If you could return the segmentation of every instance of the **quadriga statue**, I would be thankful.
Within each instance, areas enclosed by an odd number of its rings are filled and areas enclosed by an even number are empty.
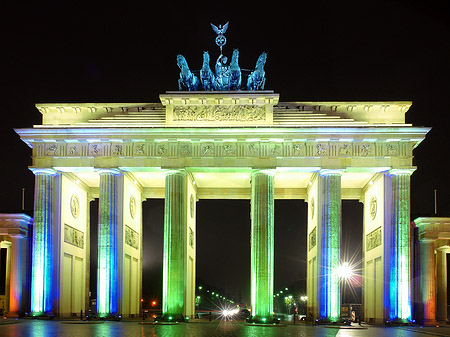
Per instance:
[[[264,66],[266,62],[267,58],[267,53],[263,52],[259,57],[257,61],[255,69],[249,76],[247,82],[247,89],[250,90],[264,90],[265,82],[265,75]]]
[[[180,72],[180,77],[178,81],[179,90],[183,90],[183,88],[185,88],[190,91],[195,91],[197,90],[199,85],[199,81],[197,77],[191,72],[189,68],[186,60],[183,55],[179,54],[178,56],[177,54],[177,64],[181,71]]]
[[[200,71],[200,77],[204,91],[210,91],[215,90],[215,77],[213,72],[211,71],[210,66],[210,57],[208,51],[204,51],[203,54],[203,63],[202,67]]]
[[[234,49],[233,51],[232,58],[230,63],[229,72],[229,90],[240,90],[241,88],[241,70],[238,63],[239,53],[238,49]]]

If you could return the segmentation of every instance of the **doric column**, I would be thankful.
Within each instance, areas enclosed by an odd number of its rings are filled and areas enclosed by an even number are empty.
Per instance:
[[[19,235],[10,235],[12,240],[11,255],[10,264],[11,266],[10,281],[9,311],[8,316],[18,316],[20,315],[22,300],[22,291],[23,283],[22,279],[23,269],[22,246],[23,236]]]
[[[434,240],[422,239],[420,242],[420,254],[421,258],[420,271],[420,280],[423,308],[423,323],[429,325],[436,325],[436,303],[435,299],[436,291],[435,282],[436,284],[435,270]]]
[[[53,242],[54,220],[54,199],[55,177],[56,172],[51,169],[31,169],[35,175],[34,214],[34,220],[32,244],[32,269],[31,310],[33,315],[51,314],[52,308],[52,295],[53,291],[52,286],[53,279],[52,275],[53,271]]]
[[[165,172],[165,204],[164,227],[163,277],[163,304],[162,309],[163,319],[168,320],[179,320],[184,309],[185,280],[186,268],[185,262],[186,246],[186,228],[187,214],[186,210],[187,204],[187,172],[184,170],[171,170]]]
[[[447,254],[445,249],[437,249],[436,252],[436,269],[437,291],[437,317],[438,322],[442,324],[446,324],[447,320]]]
[[[273,315],[273,284],[274,262],[274,176],[274,170],[253,170],[251,183],[252,187],[251,202],[251,288],[252,320],[264,323],[271,323]]]
[[[118,231],[118,214],[119,210],[118,203],[118,184],[120,172],[116,169],[101,169],[99,172],[100,176],[99,199],[98,243],[98,260],[97,283],[97,309],[99,316],[104,317],[117,315],[118,311],[118,241],[120,238]]]
[[[402,321],[411,319],[411,295],[410,240],[410,180],[411,170],[404,170],[394,169],[389,172],[390,182],[390,188],[386,191],[391,194],[385,199],[390,200],[390,213],[387,219],[386,229],[387,235],[387,241],[385,246],[389,268],[384,270],[388,271],[389,315],[389,320],[400,320]]]
[[[11,270],[11,250],[12,242],[8,241],[3,241],[1,245],[1,248],[5,248],[6,250],[6,254],[5,283],[5,312],[8,312],[10,309],[10,292]]]
[[[340,262],[341,220],[341,178],[342,172],[338,170],[320,170],[319,177],[320,217],[318,221],[320,236],[318,260],[319,266],[319,282],[318,286],[320,318],[326,320],[335,321],[340,318],[340,282],[337,272],[337,268]]]

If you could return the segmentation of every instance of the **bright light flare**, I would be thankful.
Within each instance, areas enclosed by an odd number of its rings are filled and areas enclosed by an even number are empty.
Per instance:
[[[337,269],[337,273],[340,279],[349,280],[354,274],[353,268],[350,266],[348,262],[345,262],[340,265],[339,265]]]
[[[224,309],[222,312],[222,316],[227,317],[231,317],[239,313],[239,310],[237,309]]]

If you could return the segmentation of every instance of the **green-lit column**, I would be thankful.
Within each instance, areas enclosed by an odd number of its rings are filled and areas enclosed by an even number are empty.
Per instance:
[[[56,173],[53,169],[41,169],[37,168],[32,170],[35,175],[34,214],[33,236],[32,243],[32,265],[31,288],[31,311],[33,316],[45,315],[51,313],[53,309],[53,266],[54,256],[53,252],[54,212],[55,177]]]
[[[321,170],[319,173],[319,184],[320,216],[318,224],[320,235],[318,263],[319,261],[319,283],[318,281],[320,319],[330,321],[337,321],[340,317],[340,282],[337,272],[337,268],[340,262],[341,219],[341,178],[342,172],[338,170]]]
[[[97,283],[97,309],[99,317],[118,316],[118,303],[119,299],[118,288],[118,241],[120,237],[118,231],[118,184],[120,171],[116,169],[103,169],[99,171],[100,176],[99,199],[98,245],[98,260]]]
[[[390,213],[387,219],[388,223],[386,224],[387,238],[385,248],[389,267],[388,271],[389,281],[389,298],[387,299],[389,304],[389,320],[396,320],[405,321],[411,319],[411,308],[410,285],[411,281],[410,254],[410,180],[411,170],[392,169],[388,174],[390,186],[387,190],[390,194],[388,200],[390,200]]]
[[[266,323],[271,323],[273,316],[273,286],[274,264],[274,185],[273,178],[275,171],[271,170],[253,170],[251,183],[252,187],[251,206],[251,287],[252,321]]]
[[[163,311],[162,319],[170,321],[173,320],[180,320],[184,309],[185,279],[186,230],[187,214],[186,210],[187,204],[187,173],[183,170],[171,170],[165,172],[165,204],[164,227],[163,277],[163,303],[162,307]]]

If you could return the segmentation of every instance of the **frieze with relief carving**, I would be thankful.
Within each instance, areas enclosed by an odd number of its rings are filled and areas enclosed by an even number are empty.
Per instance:
[[[33,148],[33,153],[35,157],[133,157],[178,157],[182,158],[195,157],[290,157],[337,157],[379,157],[400,157],[405,158],[412,157],[411,151],[413,147],[409,144],[392,142],[344,142],[340,141],[318,142],[307,140],[302,142],[286,139],[282,141],[237,140],[231,141],[224,140],[210,141],[199,141],[195,139],[191,142],[187,141],[180,142],[175,140],[130,142],[116,143],[99,141],[91,143],[81,141],[77,143],[67,143],[63,142],[42,144],[37,143]]]
[[[199,106],[174,106],[173,113],[173,121],[209,121],[214,122],[218,121],[231,122],[237,121],[241,122],[252,121],[266,121],[266,113],[265,106],[255,105],[201,105]]]

